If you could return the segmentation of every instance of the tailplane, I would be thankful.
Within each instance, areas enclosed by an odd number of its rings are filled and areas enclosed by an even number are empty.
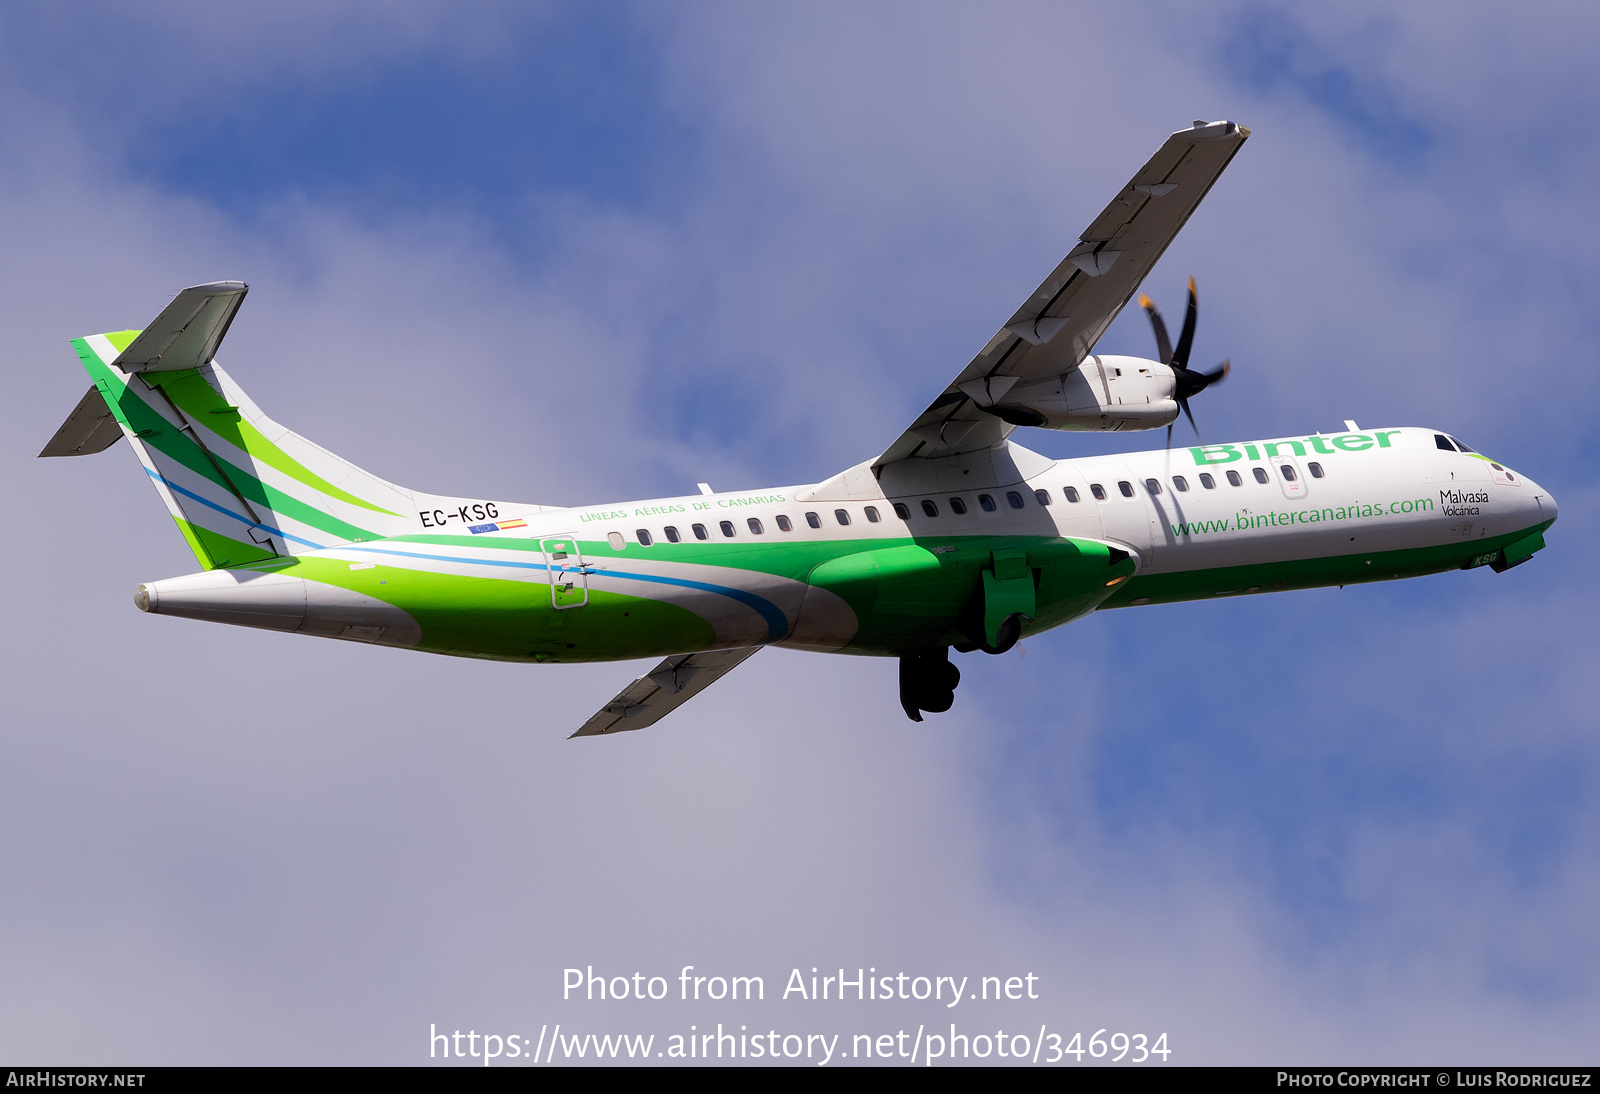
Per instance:
[[[125,435],[203,568],[235,567],[323,548],[421,531],[418,508],[446,500],[414,493],[368,473],[268,418],[212,359],[248,288],[241,282],[217,282],[183,290],[148,328],[75,338],[72,344],[94,384],[40,456],[84,455],[102,451]],[[539,510],[540,506],[516,506],[521,511]]]

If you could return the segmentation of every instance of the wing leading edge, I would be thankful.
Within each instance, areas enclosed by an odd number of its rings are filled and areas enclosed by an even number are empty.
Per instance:
[[[875,468],[910,457],[932,458],[985,450],[1002,442],[1017,426],[983,410],[1016,384],[1070,373],[1086,358],[1247,138],[1249,129],[1221,120],[1174,133],[1079,237],[1079,242],[951,384],[874,463]]]

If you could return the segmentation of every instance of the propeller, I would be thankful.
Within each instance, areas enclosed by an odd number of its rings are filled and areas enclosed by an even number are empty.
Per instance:
[[[1197,298],[1194,278],[1189,277],[1186,317],[1176,347],[1172,345],[1164,320],[1154,302],[1145,294],[1140,294],[1140,304],[1149,316],[1157,343],[1161,363],[1171,366],[1175,379],[1175,398],[1199,438],[1199,431],[1189,406],[1189,399],[1227,376],[1231,368],[1230,360],[1225,359],[1217,370],[1207,373],[1188,368],[1187,364],[1192,346],[1197,316]],[[1167,428],[1167,444],[1170,449],[1172,426],[1170,422]]]

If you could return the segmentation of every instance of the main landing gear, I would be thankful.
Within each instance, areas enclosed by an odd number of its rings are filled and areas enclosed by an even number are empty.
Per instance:
[[[954,692],[960,681],[960,671],[949,659],[949,647],[905,654],[900,657],[899,679],[901,704],[910,720],[923,722],[922,712],[941,713],[948,711],[953,704]],[[956,645],[955,650],[964,653],[979,649],[991,654],[1003,654],[1015,646],[1020,637],[1023,626],[1031,621],[1030,617],[1021,613],[1012,613],[1004,618],[996,627],[996,640],[992,645],[985,639],[975,643]]]
[[[900,659],[899,679],[901,704],[910,719],[919,723],[923,720],[921,712],[941,713],[949,710],[954,702],[954,691],[960,680],[960,670],[948,660],[948,648],[903,655]]]

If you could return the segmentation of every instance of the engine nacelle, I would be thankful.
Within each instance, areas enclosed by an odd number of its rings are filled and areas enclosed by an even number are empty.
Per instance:
[[[1085,359],[1076,370],[1043,381],[1004,384],[1011,377],[997,376],[960,385],[982,410],[1013,424],[1067,431],[1131,431],[1161,428],[1175,421],[1180,409],[1175,397],[1175,376],[1172,368],[1154,360],[1126,356],[1094,355]]]

